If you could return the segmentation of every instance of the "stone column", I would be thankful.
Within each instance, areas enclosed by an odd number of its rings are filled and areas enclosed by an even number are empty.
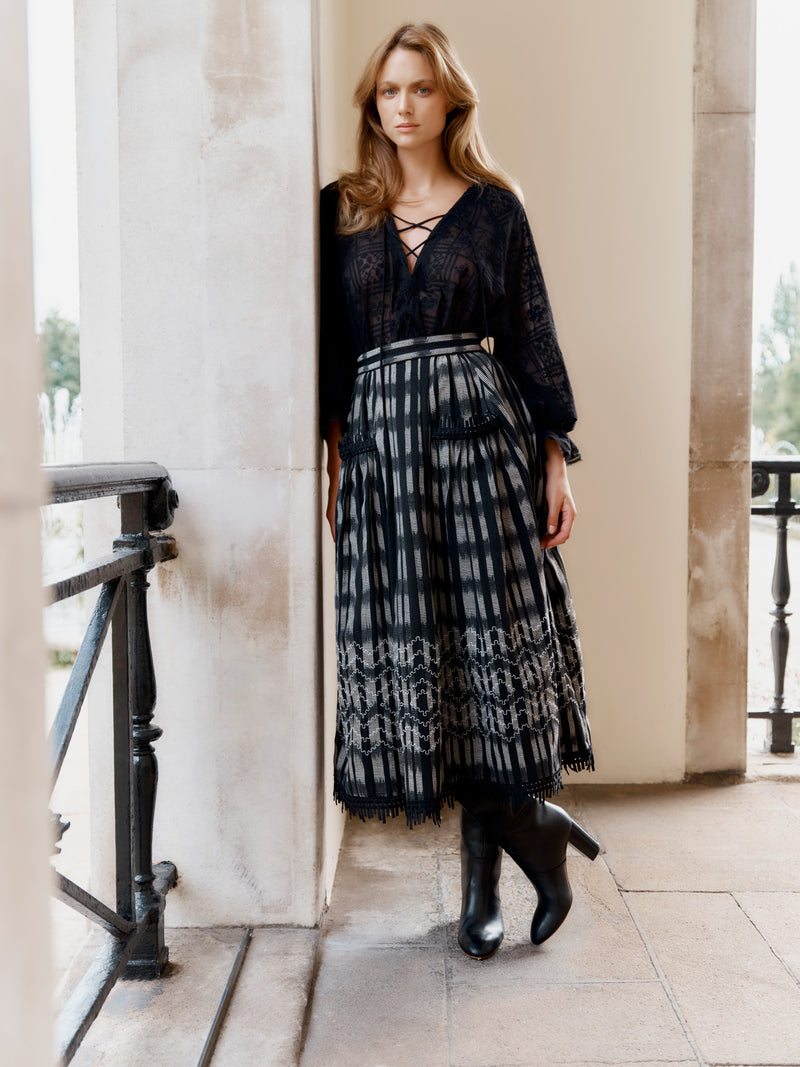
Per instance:
[[[697,0],[696,46],[691,439],[690,443],[687,743],[686,772],[743,771],[746,765],[746,702],[750,449],[755,61],[755,0]]]
[[[322,900],[322,790],[320,662],[320,454],[316,429],[316,179],[313,112],[311,0],[231,4],[224,0],[178,0],[144,10],[133,0],[76,0],[82,297],[82,349],[87,459],[154,458],[168,467],[181,501],[174,528],[181,558],[151,573],[151,624],[158,695],[154,721],[162,728],[154,858],[174,860],[181,880],[168,900],[168,924],[315,923]],[[96,876],[107,878],[102,855],[107,826],[96,834]]]
[[[34,324],[29,154],[26,7],[20,0],[2,0],[0,7],[0,280],[0,350],[3,354],[3,387],[0,391],[0,420],[5,438],[0,457],[0,675],[3,733],[0,751],[0,848],[6,871],[0,882],[0,1063],[42,1066],[52,1063],[52,979],[50,970],[48,836],[43,684],[44,654],[42,635],[39,444],[36,411],[39,371]]]

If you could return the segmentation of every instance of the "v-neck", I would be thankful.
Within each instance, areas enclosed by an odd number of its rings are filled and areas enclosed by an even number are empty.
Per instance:
[[[394,214],[389,210],[390,229],[393,234],[403,258],[406,269],[406,274],[409,279],[416,274],[422,258],[426,252],[428,245],[438,230],[451,216],[476,186],[471,183],[445,213],[439,216],[431,216],[421,221],[423,224],[437,219],[435,225],[429,229],[428,235],[421,244],[415,247],[420,249],[412,268],[408,260],[407,247],[400,234]],[[413,223],[398,216],[401,222],[411,226],[428,228],[419,223]]]

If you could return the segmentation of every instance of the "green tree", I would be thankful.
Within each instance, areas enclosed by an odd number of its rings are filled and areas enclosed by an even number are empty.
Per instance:
[[[79,335],[79,329],[76,323],[63,317],[55,311],[42,321],[38,337],[43,367],[43,379],[45,391],[52,397],[56,390],[62,388],[68,389],[70,404],[80,392]]]
[[[759,333],[760,357],[755,373],[753,401],[753,422],[773,448],[781,441],[789,441],[800,449],[800,277],[796,263],[791,263],[787,276],[782,274],[776,287],[770,322],[762,326]]]

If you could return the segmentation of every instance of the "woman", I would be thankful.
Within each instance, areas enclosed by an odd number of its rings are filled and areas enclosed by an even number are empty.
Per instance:
[[[561,786],[561,768],[593,767],[577,632],[558,546],[570,536],[575,513],[565,465],[580,456],[567,435],[575,423],[574,405],[529,227],[514,184],[489,157],[478,131],[476,93],[444,34],[431,24],[402,26],[376,49],[354,94],[361,113],[356,169],[323,191],[321,205],[321,425],[328,448],[329,497],[327,515],[337,547],[338,712],[335,757],[335,797],[351,813],[383,820],[404,810],[409,825],[440,816],[443,802],[461,802],[463,903],[459,943],[468,956],[488,958],[504,937],[497,890],[502,849],[520,865],[538,891],[530,938],[539,945],[562,923],[572,901],[564,862],[568,840],[593,859],[600,847],[559,808],[544,801]]]

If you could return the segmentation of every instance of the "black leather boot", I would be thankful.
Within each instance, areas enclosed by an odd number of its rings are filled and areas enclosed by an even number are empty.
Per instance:
[[[562,809],[548,802],[536,801],[526,803],[515,814],[508,803],[500,800],[494,791],[473,789],[462,801],[473,816],[480,821],[488,837],[498,843],[523,871],[536,889],[538,900],[531,926],[531,940],[536,946],[548,939],[564,921],[572,905],[572,893],[567,873],[566,858],[567,843],[571,843],[592,861],[600,851],[600,845]]]
[[[464,953],[476,959],[486,959],[493,955],[503,940],[504,933],[498,889],[502,856],[502,850],[488,839],[480,822],[462,807],[461,818],[461,834],[462,907],[458,943]]]

